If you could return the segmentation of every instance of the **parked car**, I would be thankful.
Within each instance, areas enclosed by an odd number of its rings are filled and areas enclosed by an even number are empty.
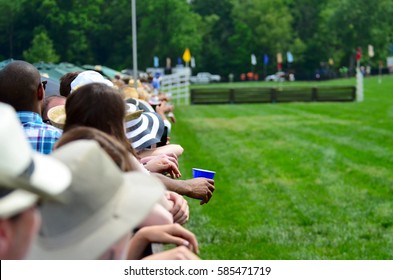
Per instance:
[[[210,73],[206,72],[200,72],[195,76],[191,76],[190,78],[190,82],[196,84],[204,84],[209,83],[220,82],[221,80],[221,79],[220,75],[214,75]]]
[[[266,76],[265,81],[273,81],[280,82],[285,81],[286,77],[286,76],[285,72],[280,71],[276,73],[271,75]]]

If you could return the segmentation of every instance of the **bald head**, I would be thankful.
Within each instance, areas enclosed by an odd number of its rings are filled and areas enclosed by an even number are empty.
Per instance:
[[[37,111],[37,105],[43,97],[41,81],[39,71],[30,63],[23,61],[13,61],[0,71],[0,101],[9,104],[14,107],[16,111]],[[36,92],[40,91],[39,94]]]

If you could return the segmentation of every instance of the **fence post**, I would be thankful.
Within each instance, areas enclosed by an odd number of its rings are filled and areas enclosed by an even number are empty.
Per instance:
[[[312,98],[311,96],[312,101],[318,101],[318,93],[317,95],[318,88],[316,87],[312,87]]]
[[[272,103],[276,103],[277,96],[277,92],[276,88],[272,87],[271,90],[271,101]]]
[[[161,88],[163,92],[169,93],[171,96],[174,103],[178,105],[182,103],[183,100],[185,105],[189,104],[189,99],[190,95],[189,90],[189,82],[190,74],[185,71],[169,75],[164,75],[161,82],[162,86]]]
[[[229,102],[230,104],[234,104],[235,102],[235,93],[233,88],[230,88],[229,93]]]

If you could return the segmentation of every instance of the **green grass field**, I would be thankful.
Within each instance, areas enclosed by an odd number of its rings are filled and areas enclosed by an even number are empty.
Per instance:
[[[290,103],[268,104],[179,106],[175,109],[178,121],[172,128],[172,142],[181,144],[186,150],[179,161],[184,178],[190,178],[192,166],[216,171],[216,190],[212,199],[207,205],[200,206],[199,201],[190,199],[191,217],[186,227],[195,233],[200,244],[201,258],[218,260],[245,259],[297,260],[342,259],[364,260],[375,259],[393,259],[393,76],[385,76],[380,85],[377,78],[365,78],[365,101],[361,103]],[[355,84],[355,79],[331,81],[325,84]],[[239,83],[235,86],[255,86],[255,83]],[[261,83],[266,86],[274,86],[274,83]],[[302,85],[314,83],[294,83]]]

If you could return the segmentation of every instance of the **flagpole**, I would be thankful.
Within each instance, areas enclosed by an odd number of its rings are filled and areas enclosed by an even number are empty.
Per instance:
[[[138,70],[137,61],[137,40],[136,21],[136,8],[135,1],[137,0],[131,0],[131,5],[132,25],[132,30],[133,56],[133,68],[134,88],[137,89]]]

